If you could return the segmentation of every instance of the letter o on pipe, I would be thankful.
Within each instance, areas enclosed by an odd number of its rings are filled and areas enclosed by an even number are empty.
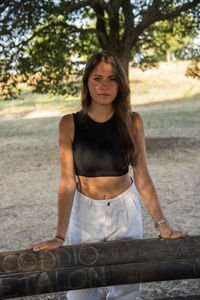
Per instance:
[[[75,270],[71,272],[68,277],[68,282],[69,288],[74,289],[80,289],[84,287],[87,281],[87,272],[83,270]]]

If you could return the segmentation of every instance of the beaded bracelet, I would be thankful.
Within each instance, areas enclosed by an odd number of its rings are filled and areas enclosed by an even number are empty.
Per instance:
[[[56,238],[61,239],[63,241],[65,241],[65,239],[61,237],[56,235]]]

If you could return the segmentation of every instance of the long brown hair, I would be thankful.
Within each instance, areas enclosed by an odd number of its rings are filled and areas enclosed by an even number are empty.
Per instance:
[[[96,66],[103,60],[107,63],[111,64],[118,84],[118,92],[117,97],[113,100],[113,105],[117,120],[119,131],[124,143],[126,149],[127,157],[127,165],[132,164],[130,165],[135,166],[137,157],[137,149],[135,140],[134,136],[133,115],[131,114],[130,101],[130,91],[129,86],[128,79],[125,72],[123,67],[119,59],[110,52],[106,51],[101,51],[91,56],[88,61],[85,67],[84,73],[82,79],[82,108],[87,111],[91,104],[91,98],[88,87],[88,78]]]

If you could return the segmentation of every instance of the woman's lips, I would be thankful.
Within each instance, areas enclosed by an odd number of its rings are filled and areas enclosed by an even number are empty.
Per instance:
[[[104,96],[110,96],[110,94],[106,93],[102,93],[98,95],[106,97]]]

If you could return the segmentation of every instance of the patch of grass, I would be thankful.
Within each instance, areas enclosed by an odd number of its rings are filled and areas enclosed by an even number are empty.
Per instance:
[[[183,88],[182,95],[184,97],[188,97],[192,94],[192,90],[193,90],[192,86],[187,87]]]
[[[137,68],[132,68],[130,71],[130,75],[131,99],[132,105],[138,105],[170,100],[179,99],[193,96],[200,93],[200,85],[197,79],[190,78],[185,76],[185,73],[189,62],[185,61],[179,61],[181,62],[165,63],[160,63],[159,68],[151,69],[144,72]]]
[[[177,135],[186,136],[190,135],[198,138],[200,135],[200,95],[195,95],[195,96],[183,99],[154,103],[148,105],[140,106],[135,106],[133,110],[139,112],[143,118],[147,135],[151,135],[158,136],[163,135],[168,136]]]
[[[160,63],[159,68],[151,69],[144,72],[137,68],[131,68],[129,73],[131,92],[131,99],[132,105],[140,105],[165,101],[190,97],[200,94],[200,86],[199,81],[185,76],[185,72],[189,63],[186,60],[181,62],[165,63]],[[31,92],[31,88],[24,85],[21,85],[22,93],[16,100],[10,101],[0,101],[0,116],[11,114],[24,116],[33,112],[39,112],[43,111],[50,112],[54,112],[58,114],[74,111],[80,109],[80,97],[68,97],[49,94],[40,94]]]
[[[132,109],[140,113],[144,121],[146,136],[186,136],[199,138],[200,134],[200,98],[197,94],[196,96],[181,100],[170,101],[154,103],[147,105],[133,107],[135,108]],[[0,142],[8,144],[13,142],[18,143],[25,141],[29,143],[36,142],[39,140],[45,142],[53,141],[57,144],[58,126],[60,117],[51,117],[47,118],[40,118],[26,119],[8,120],[0,121]]]
[[[45,139],[51,136],[55,136],[56,138],[59,121],[60,117],[51,117],[47,118],[43,118],[27,119],[11,120],[1,121],[0,124],[0,138],[14,138],[35,137],[45,138]]]
[[[200,137],[200,86],[199,81],[185,77],[185,72],[188,62],[179,62],[170,64],[162,63],[158,69],[153,69],[143,72],[138,69],[130,69],[130,83],[132,90],[132,110],[138,111],[143,117],[147,136],[187,136]],[[42,116],[47,116],[54,112],[58,115],[62,115],[69,112],[80,110],[80,101],[79,97],[67,97],[48,94],[44,95],[31,93],[31,89],[24,86],[22,93],[17,100],[9,101],[0,101],[0,117],[6,115],[11,114],[31,117],[31,112],[35,113],[42,112]],[[44,139],[46,142],[50,136],[56,139],[59,117],[51,117],[47,118],[9,120],[0,122],[0,138],[10,139],[14,138],[25,139]]]
[[[11,114],[20,114],[24,115],[34,111],[45,111],[64,112],[68,110],[76,110],[80,108],[80,99],[77,97],[65,97],[60,95],[44,94],[33,93],[29,88],[29,90],[25,89],[26,90],[22,90],[22,94],[15,100],[5,101],[0,101],[0,115]]]

